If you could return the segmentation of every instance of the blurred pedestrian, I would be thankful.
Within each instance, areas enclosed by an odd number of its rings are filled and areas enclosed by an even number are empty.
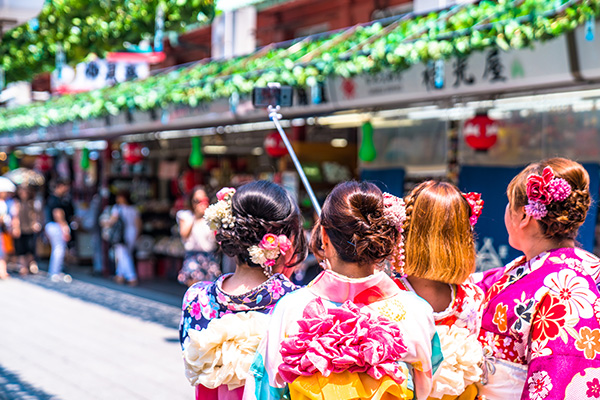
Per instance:
[[[63,275],[64,259],[67,248],[67,244],[71,239],[71,232],[69,224],[73,217],[74,213],[73,206],[69,197],[70,184],[69,180],[59,179],[54,182],[53,193],[49,196],[46,207],[46,221],[45,232],[50,242],[51,248],[51,253],[49,265],[49,276],[54,282],[63,279],[70,282],[70,276]]]
[[[123,230],[122,241],[119,243],[114,243],[114,253],[116,261],[116,272],[115,281],[121,284],[126,282],[131,286],[136,286],[138,283],[134,260],[134,251],[135,243],[141,230],[141,220],[138,210],[132,205],[129,191],[121,191],[116,195],[115,204],[111,210],[111,217],[106,223],[107,228],[119,224],[123,224]]]
[[[14,192],[16,188],[12,182],[6,178],[0,177],[0,229],[2,236],[0,243],[0,279],[5,279],[9,278],[7,271],[7,255],[8,251],[6,239],[10,238],[9,232],[10,232],[11,221],[10,214],[10,201],[9,203],[10,194]]]
[[[22,275],[30,272],[37,273],[38,269],[36,259],[36,239],[42,227],[40,210],[35,208],[34,193],[32,186],[20,185],[17,190],[17,196],[15,200],[11,211],[12,219],[12,236],[14,240],[15,253],[18,259],[19,271]]]
[[[178,279],[180,283],[190,286],[199,281],[212,281],[222,274],[214,255],[217,246],[213,232],[204,219],[204,213],[209,205],[209,199],[203,186],[197,186],[191,191],[189,206],[189,210],[181,210],[177,212],[177,220],[179,227],[180,236],[184,246],[185,254],[183,265],[178,275]]]

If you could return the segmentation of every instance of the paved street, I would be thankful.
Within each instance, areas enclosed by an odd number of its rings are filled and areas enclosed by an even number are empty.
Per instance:
[[[193,390],[185,378],[179,348],[177,327],[179,320],[179,308],[111,288],[75,280],[71,284],[50,282],[43,274],[0,281],[0,400],[25,399],[79,400],[98,399],[193,399]]]

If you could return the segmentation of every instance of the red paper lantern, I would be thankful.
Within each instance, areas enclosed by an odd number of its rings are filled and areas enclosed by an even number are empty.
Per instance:
[[[288,153],[287,149],[281,137],[277,131],[275,131],[270,133],[265,137],[264,146],[265,150],[269,156],[274,157],[282,157]]]
[[[497,140],[499,125],[497,121],[493,120],[483,113],[482,115],[478,115],[471,119],[466,121],[464,125],[464,134],[466,143],[471,147],[478,151],[486,151],[494,145]]]
[[[144,157],[142,153],[142,148],[141,144],[137,143],[124,143],[122,150],[122,156],[124,161],[129,164],[136,164],[143,160]]]
[[[43,173],[45,173],[51,170],[53,166],[53,158],[48,155],[44,153],[37,157],[35,161],[34,168],[35,169]]]

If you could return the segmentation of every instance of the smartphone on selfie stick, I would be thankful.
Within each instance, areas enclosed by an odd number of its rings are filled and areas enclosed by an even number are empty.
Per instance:
[[[287,136],[280,123],[282,116],[278,111],[283,107],[291,107],[293,103],[293,88],[289,86],[283,86],[278,83],[270,83],[265,87],[254,87],[252,94],[252,100],[254,108],[267,108],[269,113],[269,117],[274,123],[289,153],[317,214],[319,217],[321,214],[321,208],[318,202],[310,184],[304,172],[293,148]]]

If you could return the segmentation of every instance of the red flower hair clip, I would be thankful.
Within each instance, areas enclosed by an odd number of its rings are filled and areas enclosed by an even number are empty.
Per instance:
[[[571,193],[572,189],[568,182],[562,178],[556,178],[554,172],[549,165],[542,170],[542,176],[535,174],[530,174],[527,179],[526,194],[527,192],[528,203],[525,207],[525,212],[537,220],[544,218],[547,214],[547,210],[546,206],[554,202],[560,202],[565,200]]]
[[[481,198],[481,194],[474,192],[467,193],[462,193],[463,197],[467,200],[471,209],[471,215],[469,220],[472,227],[477,223],[478,219],[481,215],[484,202]]]

